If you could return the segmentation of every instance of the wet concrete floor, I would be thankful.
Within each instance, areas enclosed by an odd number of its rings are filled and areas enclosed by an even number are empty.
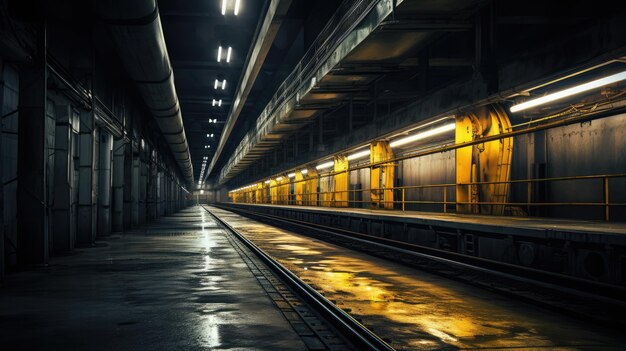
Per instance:
[[[209,208],[217,215],[233,226],[258,246],[342,308],[360,320],[381,337],[391,340],[391,345],[399,350],[424,350],[447,349],[480,350],[624,350],[626,346],[626,337],[622,334],[525,303],[509,299],[503,296],[378,258],[262,224],[224,210]]]
[[[78,249],[75,255],[55,258],[50,267],[10,274],[4,287],[0,287],[0,350],[306,350],[305,346],[284,317],[274,305],[227,238],[203,209],[196,207],[159,220],[146,229],[109,238],[97,247]]]

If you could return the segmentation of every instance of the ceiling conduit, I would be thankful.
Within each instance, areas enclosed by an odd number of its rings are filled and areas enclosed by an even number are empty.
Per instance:
[[[184,129],[181,111],[174,83],[173,71],[170,62],[163,34],[157,5],[155,0],[99,0],[94,2],[98,15],[107,25],[112,35],[120,57],[131,78],[137,85],[140,93],[156,121],[189,187],[193,185],[193,169],[188,145]]]

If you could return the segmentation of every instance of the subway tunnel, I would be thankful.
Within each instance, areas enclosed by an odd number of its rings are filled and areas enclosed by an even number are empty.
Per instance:
[[[0,0],[0,350],[623,350],[626,341],[626,149],[626,7],[613,1],[379,0],[55,0]]]

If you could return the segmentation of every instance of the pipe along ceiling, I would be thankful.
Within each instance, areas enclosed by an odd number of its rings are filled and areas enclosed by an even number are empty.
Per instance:
[[[155,0],[100,0],[95,2],[98,15],[107,25],[112,35],[120,57],[124,66],[131,78],[136,83],[142,97],[157,123],[184,177],[188,187],[193,186],[193,170],[189,148],[184,129],[180,106],[174,83],[173,71],[169,58],[163,34],[157,5]]]

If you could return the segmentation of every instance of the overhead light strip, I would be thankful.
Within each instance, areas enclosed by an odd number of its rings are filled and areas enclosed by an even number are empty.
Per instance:
[[[455,130],[457,124],[453,123],[449,123],[432,129],[409,136],[392,141],[389,145],[392,148],[405,145],[413,142],[450,131]]]
[[[563,90],[550,94],[515,105],[510,108],[510,112],[517,112],[548,103],[584,92],[610,84],[626,80],[626,71],[615,74],[599,79],[595,80]]]
[[[365,157],[370,155],[370,149],[368,148],[350,155],[349,154],[347,158],[350,162],[350,160],[354,160]]]
[[[334,162],[333,161],[329,161],[324,163],[323,163],[316,166],[316,169],[319,170],[325,169],[334,166]]]

